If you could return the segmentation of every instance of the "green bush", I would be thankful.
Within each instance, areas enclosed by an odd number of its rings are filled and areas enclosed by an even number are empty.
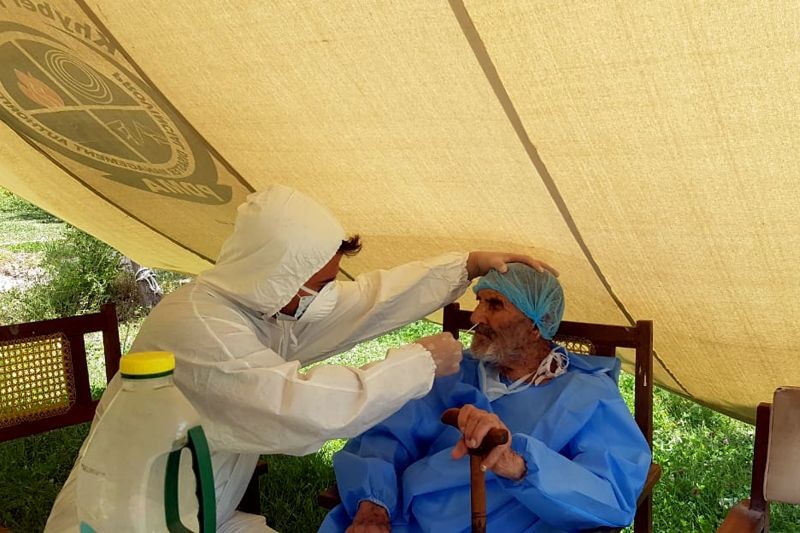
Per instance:
[[[143,314],[138,305],[138,295],[135,281],[130,273],[120,269],[121,254],[102,242],[70,225],[65,230],[63,238],[46,243],[43,248],[39,265],[41,273],[33,286],[25,290],[17,288],[9,290],[0,300],[0,317],[5,322],[22,322],[77,315],[97,311],[104,302],[115,302],[121,322]]]

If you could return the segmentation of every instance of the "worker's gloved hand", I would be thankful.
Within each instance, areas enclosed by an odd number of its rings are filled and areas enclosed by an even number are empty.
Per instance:
[[[463,435],[462,439],[455,446],[452,453],[453,459],[459,459],[468,453],[468,448],[477,448],[490,430],[496,428],[509,431],[507,427],[496,414],[487,412],[472,405],[468,404],[460,407],[458,419],[458,426]],[[497,446],[488,453],[481,463],[481,469],[486,470],[491,470],[497,475],[514,480],[518,480],[525,476],[527,469],[524,459],[511,449],[511,439],[506,443]]]
[[[494,268],[499,272],[504,273],[507,271],[507,263],[512,263],[517,262],[526,264],[540,272],[548,270],[555,276],[559,275],[558,271],[546,263],[523,254],[519,254],[500,252],[473,251],[469,253],[467,261],[467,268],[469,280],[484,275]]]
[[[386,533],[391,531],[390,519],[388,513],[385,508],[369,501],[362,501],[359,505],[357,512],[351,525],[346,531],[346,533]]]
[[[448,332],[421,338],[415,341],[430,352],[436,366],[435,377],[440,377],[453,374],[458,371],[461,363],[463,346]]]

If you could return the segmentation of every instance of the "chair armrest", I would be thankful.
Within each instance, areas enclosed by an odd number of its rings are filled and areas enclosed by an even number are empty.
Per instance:
[[[319,506],[325,509],[331,510],[337,505],[341,503],[341,501],[337,486],[336,485],[332,485],[320,493],[317,498],[317,502]]]
[[[746,498],[730,509],[723,523],[717,531],[717,533],[759,533],[764,530],[765,520],[765,512],[752,510],[749,507],[750,500]]]
[[[662,474],[662,469],[660,465],[652,463],[648,472],[646,480],[637,502],[637,506],[641,504],[643,500],[652,494],[653,488],[660,478]]]

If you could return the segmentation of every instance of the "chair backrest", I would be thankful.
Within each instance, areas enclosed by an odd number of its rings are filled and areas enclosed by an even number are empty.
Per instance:
[[[105,360],[106,377],[109,381],[117,371],[121,355],[116,311],[113,304],[104,304],[99,313],[21,324],[0,326],[0,442],[89,421],[93,418],[97,402],[92,400],[87,366],[84,334],[102,331]]]
[[[652,427],[653,383],[652,372],[653,326],[652,321],[637,321],[635,326],[629,327],[566,321],[562,321],[554,340],[564,345],[573,352],[594,355],[616,357],[616,348],[634,348],[636,353],[635,372],[635,386],[634,417],[648,443],[652,447]],[[470,319],[471,312],[460,310],[459,304],[454,303],[444,307],[443,330],[451,333],[457,338],[460,330],[467,330],[472,326]]]
[[[769,420],[769,431],[764,479],[764,496],[767,501],[776,501],[794,504],[800,504],[800,387],[782,387],[775,390]]]

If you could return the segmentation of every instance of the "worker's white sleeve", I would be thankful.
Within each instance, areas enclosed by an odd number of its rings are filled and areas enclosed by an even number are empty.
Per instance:
[[[277,453],[302,454],[314,451],[329,438],[350,438],[388,417],[410,399],[421,397],[430,390],[436,368],[430,354],[417,343],[390,350],[385,360],[359,368],[330,365],[317,367],[304,374],[299,373],[300,361],[307,361],[301,353],[316,349],[316,356],[334,353],[427,314],[462,294],[467,284],[465,254],[451,254],[429,261],[412,263],[390,270],[360,276],[356,282],[345,283],[333,316],[302,330],[297,323],[292,336],[286,328],[281,343],[299,343],[280,350],[294,360],[287,362],[281,355],[269,348],[262,332],[254,329],[248,316],[234,306],[193,296],[203,292],[197,285],[184,295],[189,303],[195,302],[193,312],[186,313],[186,303],[175,298],[161,303],[152,314],[160,313],[162,319],[146,322],[134,346],[136,350],[169,349],[176,355],[175,382],[205,419],[203,425],[215,450],[243,453]],[[277,335],[289,324],[278,323],[269,335]]]
[[[428,260],[411,262],[388,270],[378,270],[360,275],[353,281],[340,281],[340,297],[332,314],[321,321],[307,324],[298,323],[295,330],[297,345],[293,355],[305,364],[348,349],[358,343],[378,336],[426,316],[461,296],[469,285],[466,266],[467,254],[459,253],[449,253]]]
[[[182,357],[175,374],[176,382],[204,418],[203,425],[214,450],[242,453],[272,453],[303,454],[315,451],[328,439],[353,437],[389,416],[410,399],[424,396],[431,387],[434,374],[434,363],[429,353],[419,345],[412,344],[389,351],[385,360],[361,368],[327,365],[314,368],[306,374],[299,373],[299,361],[286,362],[268,348],[237,359],[212,362]]]

